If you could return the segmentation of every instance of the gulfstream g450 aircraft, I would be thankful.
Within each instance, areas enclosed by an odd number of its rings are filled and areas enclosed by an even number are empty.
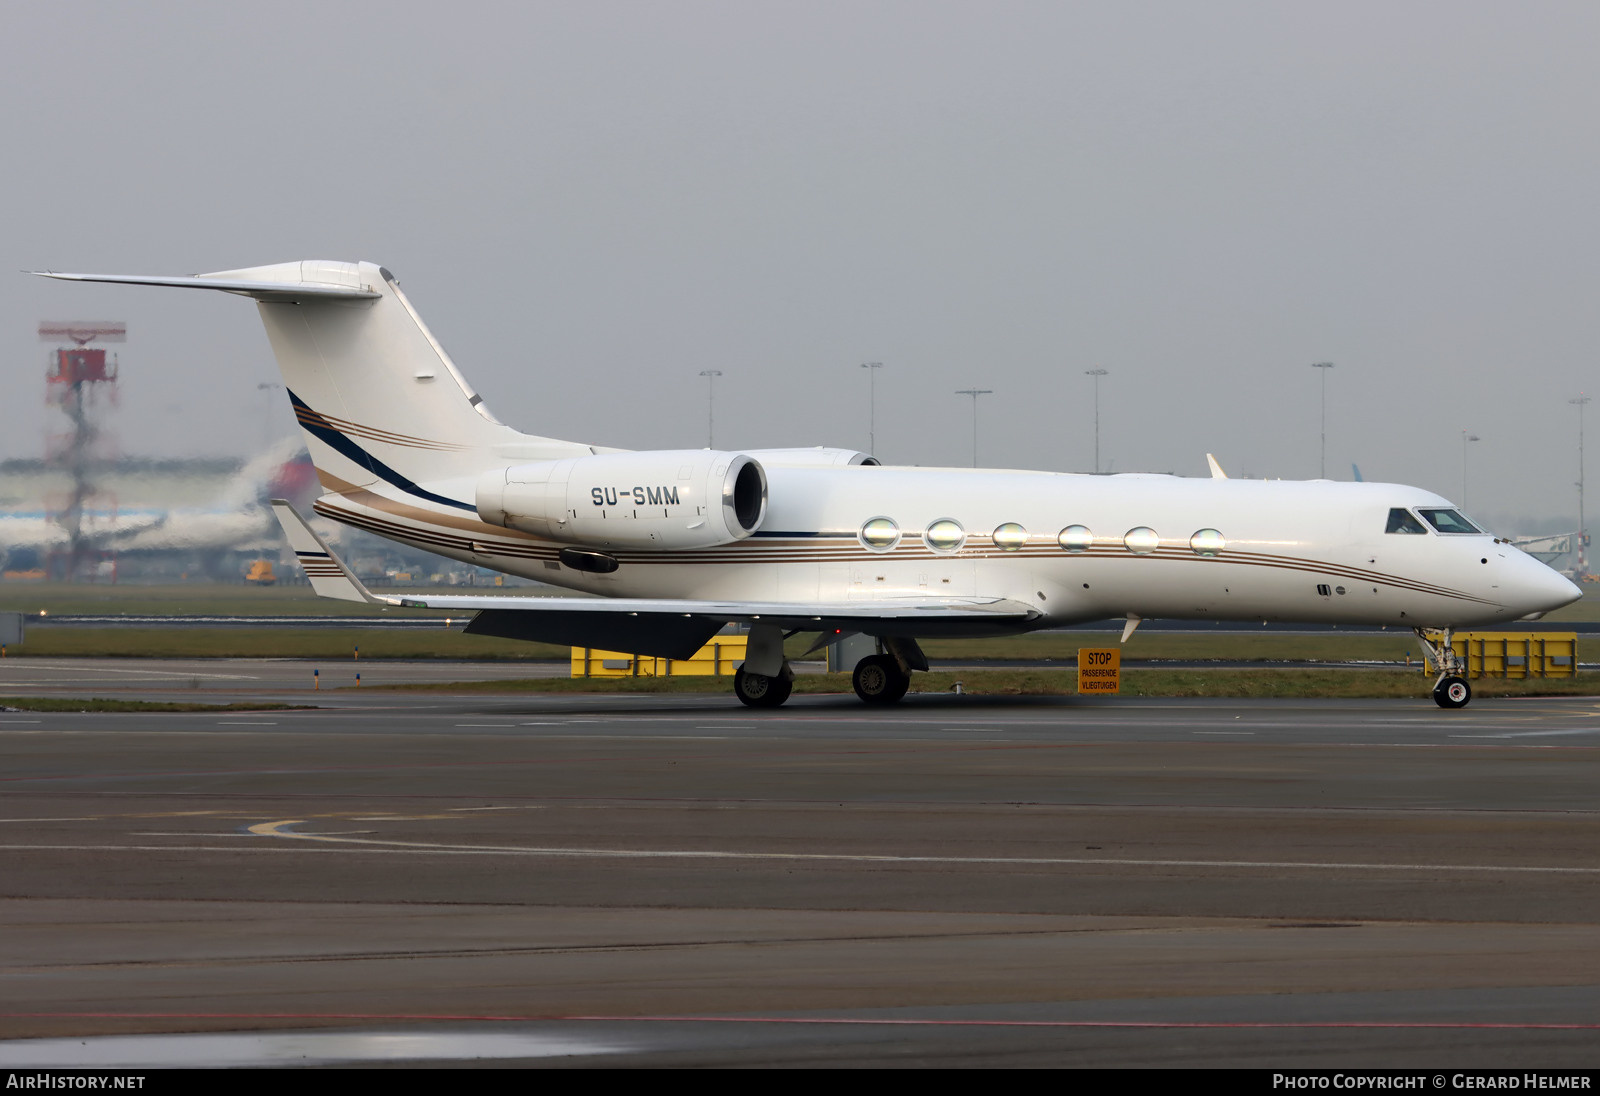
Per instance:
[[[1445,499],[1417,488],[1380,483],[1275,482],[1140,475],[1096,476],[1019,471],[882,467],[867,454],[835,449],[622,451],[522,433],[498,421],[427,329],[389,271],[368,263],[307,261],[181,278],[51,273],[54,278],[219,290],[255,298],[324,490],[316,513],[443,556],[593,594],[602,599],[499,596],[377,597],[366,590],[287,503],[275,503],[291,544],[319,595],[377,603],[477,611],[468,632],[677,658],[687,657],[730,621],[749,626],[748,656],[735,678],[738,697],[749,706],[776,706],[788,698],[793,674],[782,652],[786,634],[818,633],[817,647],[857,633],[879,641],[854,670],[855,691],[868,703],[891,703],[905,694],[912,670],[927,669],[919,637],[999,635],[1107,618],[1160,618],[1366,623],[1413,627],[1443,668],[1433,696],[1445,708],[1465,705],[1471,692],[1448,642],[1452,627],[1502,623],[1555,609],[1581,596],[1573,583],[1470,522]]]

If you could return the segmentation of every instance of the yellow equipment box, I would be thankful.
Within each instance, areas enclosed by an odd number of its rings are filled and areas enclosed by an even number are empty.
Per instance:
[[[746,656],[747,634],[717,635],[687,660],[674,660],[587,648],[571,648],[571,674],[573,678],[588,677],[717,676],[732,675]]]
[[[1515,679],[1534,677],[1573,677],[1577,672],[1576,632],[1500,632],[1474,631],[1453,633],[1452,646],[1457,655],[1466,658],[1469,678],[1493,677]],[[1431,675],[1438,672],[1424,651],[1424,671]],[[1438,643],[1439,635],[1430,632],[1430,639]]]

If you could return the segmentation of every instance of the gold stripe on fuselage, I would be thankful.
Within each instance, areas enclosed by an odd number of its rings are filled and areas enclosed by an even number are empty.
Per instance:
[[[849,534],[825,538],[747,539],[714,548],[663,552],[644,552],[626,549],[609,552],[622,564],[669,566],[890,561],[895,563],[1019,559],[1062,560],[1065,554],[1050,539],[1020,550],[969,547],[955,555],[931,551],[912,534],[890,552],[869,551]],[[318,514],[422,547],[432,545],[474,555],[529,560],[554,560],[565,545],[460,515],[436,511],[399,501],[349,483],[335,493],[344,501],[402,519],[398,522],[339,508],[326,500],[318,500]],[[1243,551],[1202,558],[1176,545],[1137,555],[1107,543],[1073,555],[1081,559],[1133,561],[1142,559],[1293,571],[1490,605],[1497,602],[1461,591],[1401,576],[1320,560]],[[992,538],[970,537],[967,545]],[[460,530],[472,536],[454,535],[450,530]]]

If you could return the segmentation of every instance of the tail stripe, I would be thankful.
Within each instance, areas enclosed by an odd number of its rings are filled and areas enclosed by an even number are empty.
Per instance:
[[[474,505],[445,497],[427,490],[370,454],[328,423],[326,419],[307,405],[291,390],[289,394],[298,419],[307,432],[346,458],[392,485],[417,498],[476,513]]]
[[[445,451],[465,451],[474,447],[461,444],[423,439],[370,427],[340,419],[296,406],[296,417],[304,425],[322,425],[337,429],[349,435],[362,437],[374,441],[398,446]]]

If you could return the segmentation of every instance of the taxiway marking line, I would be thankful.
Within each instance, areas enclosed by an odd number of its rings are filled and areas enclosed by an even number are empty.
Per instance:
[[[440,854],[542,856],[559,858],[632,859],[691,859],[837,863],[980,864],[1007,866],[1092,866],[1205,868],[1479,872],[1495,872],[1600,875],[1600,867],[1501,865],[1400,864],[1388,863],[1145,859],[1121,858],[981,857],[830,853],[797,853],[719,850],[661,850],[465,845],[354,838],[294,832],[285,828],[301,824],[304,820],[282,820],[249,826],[249,832],[261,836],[322,843],[371,847],[373,851],[404,851]]]
[[[1600,1022],[1582,1022],[1406,1020],[1248,1020],[1204,1021],[1162,1020],[1043,1020],[954,1018],[719,1015],[608,1015],[321,1012],[115,1012],[109,1011],[41,1012],[0,1012],[4,1019],[188,1019],[313,1020],[598,1023],[665,1023],[949,1027],[1151,1029],[1328,1029],[1600,1031]]]
[[[1500,739],[1534,737],[1565,736],[1600,733],[1600,728],[1581,728],[1575,729],[1532,731],[1509,731],[1492,734],[1456,734],[1448,737],[1459,739]]]
[[[34,672],[49,672],[53,670],[63,673],[79,674],[84,673],[117,674],[129,676],[147,676],[171,678],[207,678],[229,680],[260,680],[261,674],[229,674],[210,672],[193,672],[185,670],[149,670],[75,665],[62,667],[34,667]]]

